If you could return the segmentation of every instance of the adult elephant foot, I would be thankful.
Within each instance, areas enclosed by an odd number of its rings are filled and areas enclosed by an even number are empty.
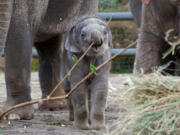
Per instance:
[[[53,111],[62,109],[67,107],[67,100],[65,99],[60,99],[62,100],[49,101],[41,103],[39,103],[39,110],[48,110]],[[54,97],[61,96],[65,95],[65,93],[63,89],[59,89],[51,96]],[[49,95],[47,94],[43,94],[42,98],[48,97],[44,95]]]
[[[6,120],[29,120],[33,119],[33,115],[34,111],[33,105],[28,105],[30,106],[27,106],[20,108],[14,110],[7,114],[5,117]],[[12,100],[10,103],[10,101],[6,101],[5,106],[4,104],[3,110],[5,110],[17,104],[14,104],[14,103],[18,103],[16,102],[13,103]]]
[[[61,100],[51,101],[44,102],[39,104],[39,110],[48,110],[53,111],[62,109],[67,107],[67,103],[65,99]]]

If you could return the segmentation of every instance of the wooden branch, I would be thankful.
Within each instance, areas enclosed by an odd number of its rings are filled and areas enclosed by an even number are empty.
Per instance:
[[[98,71],[100,69],[112,60],[124,52],[131,47],[136,44],[136,41],[134,42],[133,43],[129,45],[121,51],[118,53],[114,55],[107,60],[103,63],[97,67],[96,66],[96,71]],[[91,75],[96,74],[96,73],[92,71],[93,72],[91,72],[87,75],[73,87],[68,94],[69,95],[71,95],[74,90],[81,84],[88,79]]]
[[[1,119],[0,123],[2,121],[4,116],[11,111],[15,109],[17,109],[25,106],[34,104],[47,101],[58,100],[67,98],[73,93],[76,88],[86,80],[92,75],[96,73],[95,72],[91,72],[86,76],[73,87],[66,95],[62,96],[54,97],[50,97],[50,96],[46,98],[42,99],[35,100],[26,102],[19,104],[16,105],[11,107],[5,111],[0,114],[0,121]],[[124,52],[129,48],[133,46],[136,42],[134,42],[131,44],[120,52],[120,53],[114,55],[109,59],[102,64],[97,67],[96,70],[98,71],[100,69],[108,63],[113,59],[115,58]]]

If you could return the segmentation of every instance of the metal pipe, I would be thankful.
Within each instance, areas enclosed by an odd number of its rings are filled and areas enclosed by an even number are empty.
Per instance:
[[[124,55],[135,55],[136,53],[136,49],[134,48],[129,48],[131,49],[127,49],[124,53],[121,54]],[[111,53],[114,54],[120,53],[123,49],[124,48],[119,48],[117,49],[111,49]],[[32,53],[33,58],[34,57],[38,57],[38,54],[36,50],[33,50]],[[2,56],[4,56],[4,49],[2,52]]]
[[[102,18],[107,20],[112,18],[112,20],[132,20],[133,18],[132,14],[129,12],[100,12],[96,14]]]
[[[134,48],[129,48],[131,49],[127,49],[124,53],[121,54],[124,55],[135,55],[136,53],[136,49]],[[119,48],[117,49],[111,49],[111,53],[114,54],[120,53],[123,49],[124,48]]]
[[[135,55],[136,53],[136,49],[134,48],[129,48],[131,49],[127,49],[124,53],[121,54],[124,55]],[[114,54],[120,53],[123,49],[124,48],[119,48],[117,49],[111,49],[111,53]],[[33,58],[34,57],[38,57],[38,54],[36,50],[33,50],[32,53]]]
[[[124,55],[135,55],[136,53],[136,49],[134,48],[129,48],[131,49],[127,49],[124,53],[121,54]],[[114,54],[120,53],[123,49],[124,48],[119,48],[117,49],[111,49],[111,53]],[[36,50],[34,50],[33,49],[32,54],[34,57],[38,57],[38,54]]]

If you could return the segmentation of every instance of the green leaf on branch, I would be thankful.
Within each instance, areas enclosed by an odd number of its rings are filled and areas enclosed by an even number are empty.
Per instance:
[[[71,73],[69,73],[68,72],[67,77],[71,77]]]
[[[78,59],[74,54],[72,58],[75,63]]]
[[[90,67],[91,71],[96,72],[97,71],[95,66],[91,64],[90,63]]]

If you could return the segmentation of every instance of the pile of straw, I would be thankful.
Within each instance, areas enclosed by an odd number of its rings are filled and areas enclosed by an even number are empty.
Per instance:
[[[122,99],[126,102],[128,110],[126,116],[122,117],[113,125],[114,129],[111,134],[114,135],[124,134],[139,135],[180,135],[180,77],[164,76],[158,73],[152,73],[154,74],[137,76],[130,77],[131,82],[131,86],[127,89],[122,97],[125,99]]]

